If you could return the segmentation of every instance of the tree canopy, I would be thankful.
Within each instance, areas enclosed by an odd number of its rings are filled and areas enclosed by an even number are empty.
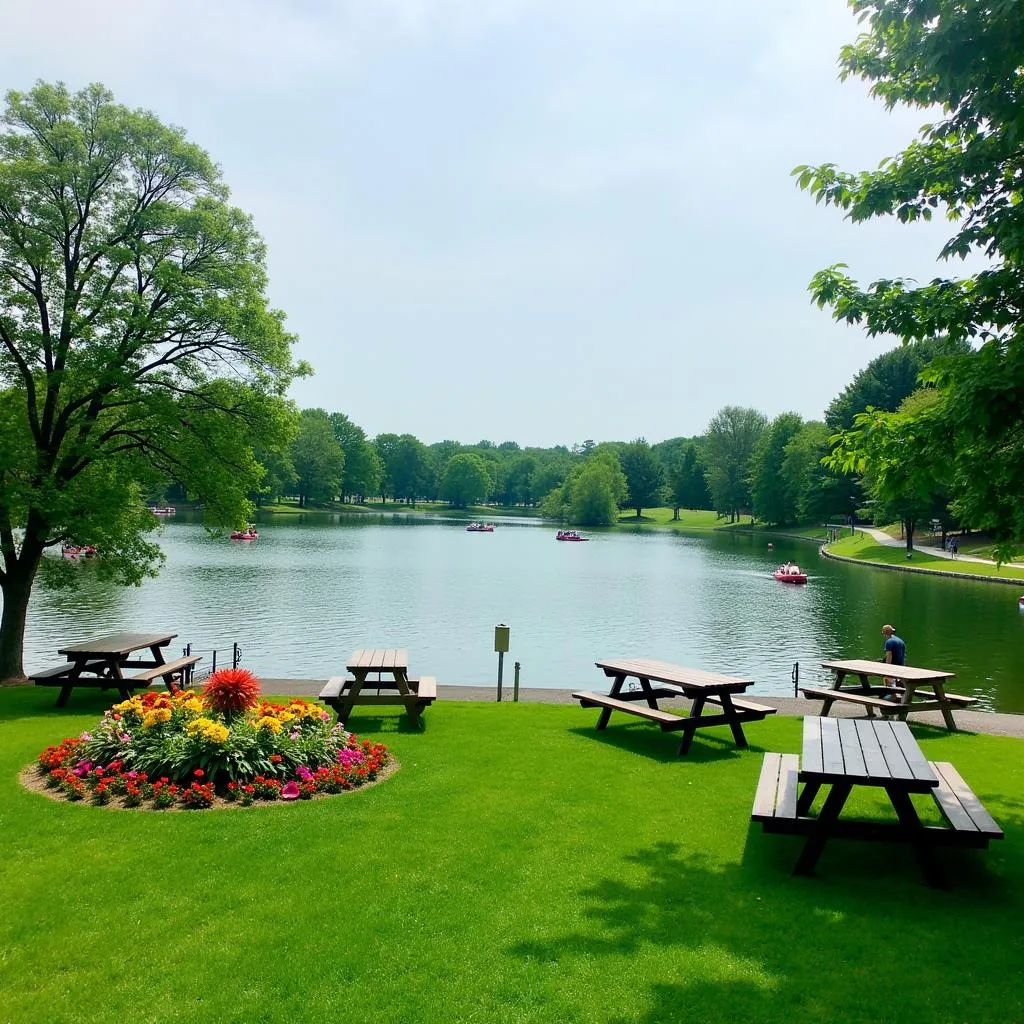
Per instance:
[[[1024,10],[1019,2],[965,3],[960,0],[852,0],[851,8],[866,21],[867,31],[841,52],[842,75],[862,78],[888,107],[903,105],[939,113],[906,148],[873,171],[843,172],[831,164],[795,168],[799,184],[821,202],[842,208],[853,223],[889,215],[909,224],[943,211],[956,228],[938,253],[942,260],[979,256],[988,264],[972,275],[940,277],[922,284],[897,277],[859,286],[841,263],[816,273],[810,287],[820,306],[830,306],[836,319],[864,325],[869,334],[891,333],[905,342],[933,339],[973,343],[971,352],[937,359],[924,370],[923,379],[938,390],[938,400],[922,417],[915,460],[940,456],[949,466],[951,502],[965,521],[988,529],[1005,542],[1000,554],[1007,555],[1013,539],[1024,536],[1024,341],[1021,320],[1024,303],[1024,232],[1022,226],[1021,183],[1024,173],[1024,71]]]
[[[252,448],[286,445],[293,414],[282,397],[296,371],[283,315],[266,303],[265,248],[249,217],[232,205],[215,163],[179,129],[165,126],[151,113],[119,106],[99,84],[71,94],[63,85],[39,84],[27,93],[9,92],[0,135],[0,430],[5,442],[0,453],[0,584],[4,600],[0,639],[0,678],[20,674],[26,604],[46,546],[63,541],[97,544],[101,550],[100,572],[131,583],[154,571],[160,552],[143,537],[155,523],[138,498],[155,477],[179,481],[203,503],[210,523],[243,522],[261,473]]]

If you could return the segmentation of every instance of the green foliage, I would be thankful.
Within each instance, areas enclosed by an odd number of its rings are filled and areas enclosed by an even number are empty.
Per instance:
[[[943,339],[937,341],[914,341],[874,358],[829,406],[825,414],[825,423],[835,431],[852,427],[855,416],[870,407],[880,411],[896,411],[904,400],[919,387],[919,373],[938,356],[964,355],[970,353],[970,346],[964,339],[957,343]]]
[[[541,503],[540,513],[547,517],[585,526],[612,525],[617,521],[618,510],[627,493],[627,483],[616,455],[610,446],[594,447],[590,456],[571,470],[563,484],[549,493]]]
[[[795,413],[784,413],[771,422],[758,439],[753,448],[750,465],[752,506],[757,517],[769,524],[782,525],[796,522],[798,514],[796,494],[783,471],[787,446],[799,433],[803,425],[801,417]]]
[[[862,472],[873,507],[873,517],[880,526],[898,519],[904,526],[908,550],[912,549],[914,532],[918,521],[929,517],[944,504],[947,467],[943,448],[936,445],[935,416],[940,413],[942,399],[934,390],[923,389],[906,400],[898,413],[881,413],[871,410],[856,416],[854,428],[834,437],[834,451],[825,459],[828,466],[846,473]]]
[[[121,508],[161,481],[177,480],[202,503],[209,523],[226,525],[245,519],[262,472],[252,448],[271,447],[290,413],[282,395],[296,372],[282,315],[266,304],[265,246],[248,217],[228,203],[228,192],[213,161],[179,129],[164,126],[150,113],[121,107],[97,84],[72,95],[63,85],[39,84],[28,93],[9,92],[0,141],[0,423],[5,443],[0,458],[0,584],[5,598],[0,633],[0,678],[20,671],[25,606],[45,545],[64,540],[105,544],[112,576],[136,582],[158,564],[158,549],[140,539],[151,520]]]
[[[639,438],[621,449],[619,459],[627,484],[627,494],[624,500],[624,506],[635,508],[638,519],[644,507],[652,507],[660,504],[661,490],[664,477],[664,472],[660,462],[645,439]]]
[[[793,502],[796,521],[801,523],[835,521],[843,522],[861,504],[861,490],[855,480],[845,478],[840,472],[831,470],[822,463],[831,451],[830,438],[833,432],[821,421],[811,421],[804,424],[785,446],[781,472],[787,492]]]
[[[853,223],[884,215],[909,223],[942,211],[957,227],[940,251],[940,258],[982,256],[988,265],[972,276],[939,278],[924,284],[902,279],[882,279],[861,288],[839,263],[816,274],[809,287],[820,306],[831,306],[835,319],[864,325],[870,335],[891,333],[905,341],[940,339],[959,345],[969,340],[977,350],[935,361],[925,376],[942,394],[921,428],[944,440],[954,506],[975,525],[989,529],[1004,542],[1004,555],[1024,533],[1024,346],[1020,311],[1024,306],[1024,234],[1021,230],[1020,182],[1023,176],[1020,55],[1024,41],[1024,11],[1018,2],[964,4],[958,0],[905,3],[900,0],[852,0],[869,30],[841,52],[842,75],[860,77],[887,106],[902,104],[938,112],[938,120],[925,126],[901,154],[884,161],[877,170],[851,174],[829,165],[796,167],[797,183],[819,201],[844,209]],[[902,419],[892,428],[898,433],[910,428]]]
[[[298,433],[291,446],[291,459],[296,475],[296,485],[300,507],[304,507],[310,500],[320,502],[330,501],[340,492],[344,466],[344,453],[336,438],[329,416],[323,409],[307,409],[301,411]]]
[[[381,460],[372,444],[368,441],[364,430],[355,424],[344,413],[336,412],[330,415],[331,426],[344,454],[344,471],[340,492],[343,497],[353,496],[360,499],[378,493],[384,469]]]
[[[463,452],[452,457],[445,468],[441,488],[441,496],[457,507],[464,507],[487,499],[491,481],[484,461],[480,456]]]
[[[766,417],[755,409],[727,405],[711,420],[705,435],[705,454],[707,465],[707,481],[716,510],[730,515],[735,520],[742,511],[750,508],[750,460],[756,443],[767,425]]]

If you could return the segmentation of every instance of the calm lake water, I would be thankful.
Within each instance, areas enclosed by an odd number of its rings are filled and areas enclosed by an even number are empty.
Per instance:
[[[323,678],[343,672],[347,654],[358,647],[406,647],[413,673],[435,675],[442,684],[495,684],[494,626],[502,621],[511,627],[511,649],[505,660],[505,683],[510,693],[514,660],[522,663],[522,687],[596,687],[605,680],[592,664],[597,657],[645,656],[756,679],[752,693],[792,695],[791,668],[799,661],[801,682],[824,683],[823,659],[881,656],[880,625],[891,621],[908,645],[908,663],[954,671],[956,692],[978,695],[984,708],[1024,713],[1024,621],[1015,587],[933,579],[827,561],[809,544],[778,542],[770,552],[763,538],[719,533],[689,536],[661,531],[594,531],[588,544],[557,543],[553,526],[530,521],[501,521],[493,533],[466,533],[464,521],[402,515],[313,515],[264,518],[256,543],[210,538],[198,524],[171,518],[160,535],[168,559],[160,577],[128,590],[97,583],[90,564],[82,564],[83,586],[77,593],[35,593],[30,609],[25,663],[27,671],[54,663],[57,645],[110,631],[172,629],[198,653],[218,650],[218,664],[230,663],[231,644],[241,644],[242,664],[265,677]],[[811,576],[807,587],[779,584],[769,574],[784,559],[797,560]]]

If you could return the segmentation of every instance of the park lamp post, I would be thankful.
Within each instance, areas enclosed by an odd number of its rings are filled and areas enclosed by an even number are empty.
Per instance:
[[[499,624],[495,627],[494,636],[494,649],[498,654],[497,687],[497,701],[502,702],[503,662],[504,654],[508,652],[509,648],[509,639],[510,627],[504,624]]]

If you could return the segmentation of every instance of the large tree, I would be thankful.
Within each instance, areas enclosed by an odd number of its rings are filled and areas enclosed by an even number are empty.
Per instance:
[[[717,511],[729,515],[735,522],[741,511],[750,508],[750,465],[752,452],[767,423],[765,415],[753,409],[727,405],[710,421],[705,437],[705,454],[707,465],[707,482]]]
[[[470,453],[461,453],[452,457],[445,468],[441,484],[441,496],[459,508],[487,500],[490,478],[484,460],[478,455]]]
[[[622,448],[619,454],[620,463],[627,482],[627,494],[623,505],[636,509],[636,518],[640,518],[644,507],[653,507],[660,504],[662,483],[664,478],[664,469],[645,438],[639,438]]]
[[[753,509],[758,518],[771,525],[786,525],[795,522],[798,516],[796,495],[783,472],[787,446],[802,428],[802,419],[798,414],[790,412],[782,414],[772,421],[760,436],[752,451],[750,478]]]
[[[321,408],[301,410],[298,434],[291,445],[291,459],[296,477],[296,489],[300,507],[305,507],[310,500],[321,502],[331,501],[340,492],[345,466],[345,454],[337,439],[328,414]]]
[[[282,314],[267,307],[264,245],[248,217],[232,205],[215,163],[180,130],[163,125],[153,114],[116,105],[108,91],[96,84],[72,95],[63,85],[39,84],[28,93],[8,92],[0,141],[0,584],[4,600],[0,632],[0,678],[21,676],[24,628],[29,595],[49,545],[67,540],[99,546],[101,572],[123,582],[136,582],[156,569],[160,551],[144,535],[156,523],[138,498],[154,478],[178,480],[204,505],[206,517],[217,525],[244,521],[261,472],[252,447],[278,447],[291,416],[281,396],[295,372]]]
[[[342,497],[352,496],[362,499],[369,495],[377,493],[383,472],[383,466],[375,448],[367,439],[364,429],[353,423],[345,413],[335,412],[330,415],[330,421],[336,438],[344,453],[344,471],[341,488]]]
[[[820,305],[829,305],[837,319],[864,324],[870,335],[890,333],[907,342],[926,339],[972,340],[975,351],[934,361],[922,375],[939,389],[939,401],[922,423],[933,431],[922,450],[935,452],[941,439],[943,456],[951,471],[950,491],[962,518],[990,530],[1008,546],[1024,534],[1024,245],[1021,183],[1024,178],[1024,6],[1012,0],[985,3],[960,0],[851,0],[869,30],[841,52],[842,75],[861,77],[887,106],[906,105],[939,114],[904,151],[872,171],[846,173],[829,164],[795,169],[799,183],[820,201],[843,208],[852,222],[893,214],[905,223],[929,218],[941,210],[958,226],[939,252],[942,259],[980,255],[987,265],[972,276],[938,278],[922,285],[902,279],[876,281],[863,288],[839,264],[816,274],[810,287]]]

